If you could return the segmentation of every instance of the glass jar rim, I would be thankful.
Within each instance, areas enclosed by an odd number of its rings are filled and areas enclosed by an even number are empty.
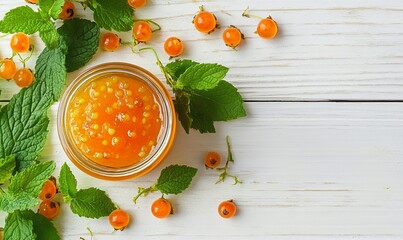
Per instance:
[[[173,102],[168,91],[159,79],[154,75],[145,69],[136,65],[122,62],[110,62],[97,65],[88,69],[75,78],[66,89],[60,101],[58,112],[57,121],[58,134],[63,148],[70,160],[81,170],[90,175],[101,179],[112,180],[123,180],[142,176],[157,166],[167,154],[173,143],[176,131],[176,120]],[[156,145],[152,151],[140,162],[124,167],[116,168],[104,166],[93,161],[87,157],[76,147],[67,129],[66,114],[69,104],[77,90],[88,83],[104,75],[109,75],[111,74],[123,74],[132,76],[140,80],[150,88],[157,97],[160,104],[163,121]]]

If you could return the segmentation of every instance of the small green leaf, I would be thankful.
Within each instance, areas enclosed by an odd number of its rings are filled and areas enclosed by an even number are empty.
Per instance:
[[[190,114],[193,120],[192,124],[192,128],[198,129],[201,132],[214,132],[213,121],[226,121],[246,116],[246,112],[243,106],[243,99],[234,86],[225,81],[221,81],[216,88],[205,91],[193,91],[190,97]]]
[[[211,64],[199,64],[188,67],[184,73],[180,75],[174,87],[178,89],[197,90],[207,90],[215,88],[218,84],[225,76],[229,69],[223,66],[216,64]]]
[[[17,210],[25,210],[33,207],[39,204],[39,199],[25,192],[15,193],[17,194],[10,194],[9,192],[5,192],[7,193],[0,195],[0,211],[3,211],[11,213]]]
[[[42,52],[37,59],[35,67],[35,78],[39,81],[44,81],[47,85],[50,92],[52,93],[54,101],[58,100],[65,84],[67,74],[65,64],[66,58],[65,54],[66,50],[66,46],[64,44],[60,44],[58,48],[53,49],[45,48]]]
[[[90,21],[85,19],[74,18],[74,19],[64,21],[64,24],[58,29],[58,33],[62,36],[67,45],[66,66],[67,72],[71,72],[76,70],[82,67],[90,61],[96,52],[98,48],[99,42],[100,30],[96,23]]]
[[[186,93],[182,92],[180,93],[176,92],[176,98],[174,104],[177,114],[182,126],[186,132],[187,133],[189,133],[190,128],[192,124],[193,119],[189,116],[190,110],[190,100]]]
[[[11,180],[10,184],[8,188],[8,192],[12,194],[17,194],[21,192],[25,192],[32,196],[36,198],[39,194],[45,181],[51,176],[55,168],[55,162],[43,162],[31,166],[23,171],[16,174]]]
[[[170,63],[165,66],[165,69],[170,76],[175,80],[176,80],[190,67],[196,65],[200,64],[199,63],[189,60],[178,60],[174,62],[172,62]]]
[[[128,0],[116,0],[112,1],[108,0],[96,0],[97,4],[91,6],[94,12],[94,19],[97,24],[102,28],[109,30],[113,30],[125,32],[131,30],[133,26],[133,10],[128,4]]]
[[[59,41],[59,35],[53,24],[47,24],[48,26],[47,28],[39,31],[39,35],[42,40],[48,48],[54,49],[54,48],[58,47]]]
[[[36,239],[36,235],[34,234],[33,225],[33,221],[28,219],[25,219],[20,211],[15,211],[15,212],[8,215],[5,221],[4,234],[4,240],[34,240]]]
[[[46,113],[52,102],[52,98],[51,93],[46,86],[46,82],[37,81],[28,88],[21,89],[19,93],[13,96],[9,103],[0,110],[0,157],[5,157],[11,155],[15,156],[18,172],[34,163],[45,144],[49,120]]]
[[[4,158],[0,158],[0,184],[2,184],[9,180],[11,177],[16,166],[16,163],[14,155],[11,155]]]
[[[72,212],[80,216],[90,218],[99,218],[104,216],[108,216],[112,211],[116,209],[116,206],[106,194],[105,192],[96,188],[89,188],[87,189],[83,189],[77,192],[71,201],[70,205]]]
[[[178,194],[188,188],[193,178],[197,172],[198,169],[183,165],[171,165],[162,170],[156,186],[159,191],[164,194]]]
[[[54,19],[58,19],[59,14],[62,12],[62,8],[64,4],[65,0],[40,0],[38,4],[39,4],[39,8],[48,16],[53,18]]]
[[[46,22],[50,21],[43,18],[40,13],[36,12],[31,8],[27,6],[22,6],[13,9],[6,13],[6,14],[2,21],[0,21],[0,32],[7,33],[13,33],[22,32],[26,34],[32,34],[45,28],[46,30]]]
[[[33,232],[34,232],[36,236],[36,240],[59,240],[60,238],[57,231],[52,222],[42,215],[38,213],[34,213],[33,211],[30,210],[22,212],[22,216],[26,219],[31,220],[33,223]]]
[[[59,179],[59,189],[63,194],[74,197],[77,192],[77,181],[75,177],[71,171],[69,167],[65,162],[62,167],[61,167]]]

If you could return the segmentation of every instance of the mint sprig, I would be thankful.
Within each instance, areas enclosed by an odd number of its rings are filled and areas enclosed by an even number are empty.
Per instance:
[[[123,32],[131,30],[133,26],[133,9],[129,5],[127,0],[116,0],[112,1],[108,0],[94,0],[88,2],[89,7],[95,12],[93,14],[95,22],[102,28],[109,30],[114,30]]]
[[[180,60],[168,64],[161,69],[169,75],[167,80],[171,85],[176,96],[175,108],[181,123],[186,132],[189,133],[190,128],[198,130],[202,133],[211,132],[215,132],[214,121],[226,121],[246,116],[246,112],[243,106],[243,100],[241,96],[233,85],[223,79],[228,71],[228,68],[217,64],[204,64],[195,62],[188,60]]]
[[[16,163],[14,155],[10,155],[3,158],[0,158],[0,184],[3,184],[10,179],[13,173],[16,166]]]
[[[193,178],[197,172],[197,169],[195,168],[183,165],[172,165],[167,167],[162,170],[158,179],[156,183],[151,186],[147,188],[143,188],[139,187],[138,190],[138,194],[132,199],[135,204],[137,200],[140,196],[145,196],[152,192],[158,191],[164,194],[178,194],[182,192],[188,188]]]
[[[82,217],[93,218],[99,218],[104,216],[108,216],[112,211],[116,209],[116,205],[112,201],[105,192],[99,189],[95,188],[82,189],[77,191],[77,182],[75,177],[66,163],[65,162],[61,169],[59,178],[60,186],[60,191],[64,196],[64,202],[70,203],[70,207],[72,212]]]
[[[98,26],[94,22],[84,19],[73,18],[73,19],[64,21],[64,24],[57,30],[60,35],[67,44],[66,67],[68,72],[74,71],[82,67],[90,61],[98,49],[99,43],[100,30]]]

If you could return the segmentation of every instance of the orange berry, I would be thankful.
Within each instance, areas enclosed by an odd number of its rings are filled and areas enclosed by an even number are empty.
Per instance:
[[[130,221],[130,216],[126,211],[119,209],[115,209],[117,210],[112,211],[109,216],[109,221],[112,226],[115,230],[124,230],[128,225]]]
[[[172,207],[169,201],[163,198],[158,198],[160,199],[155,200],[152,205],[151,207],[151,211],[154,216],[158,218],[164,218],[172,214]]]
[[[67,0],[64,4],[62,8],[62,12],[59,15],[59,19],[65,20],[72,19],[74,17],[75,13],[75,7],[73,3]]]
[[[220,165],[221,161],[221,155],[216,152],[208,152],[205,157],[205,164],[206,168],[210,168],[213,169]]]
[[[2,78],[8,80],[12,79],[14,76],[16,72],[16,66],[14,61],[10,59],[5,59],[0,62],[0,78]]]
[[[45,200],[41,202],[38,209],[39,213],[46,217],[47,219],[51,220],[57,216],[59,214],[60,210],[60,205],[58,202],[51,200]]]
[[[35,4],[38,4],[39,0],[24,0],[28,3]]]
[[[221,202],[218,207],[218,212],[221,217],[226,218],[230,218],[234,216],[237,210],[237,207],[233,201],[234,200],[230,200],[222,202]]]
[[[44,200],[48,200],[53,199],[57,192],[57,188],[55,184],[52,180],[46,180],[39,195],[39,199]]]
[[[263,19],[258,24],[256,32],[261,38],[270,39],[275,37],[277,33],[278,29],[276,22],[270,17],[269,18]]]
[[[214,30],[217,26],[217,21],[215,15],[210,12],[204,11],[200,11],[196,16],[195,14],[193,22],[195,27],[199,32],[206,33],[210,33],[214,31]]]
[[[133,35],[136,41],[141,42],[146,42],[150,40],[152,36],[153,31],[150,25],[147,21],[138,21],[134,23],[133,30]]]
[[[176,57],[182,54],[184,49],[184,45],[182,41],[179,38],[175,37],[171,37],[167,39],[164,44],[164,49],[167,54],[171,57]]]
[[[128,0],[128,4],[133,8],[139,8],[144,6],[147,2],[146,0]]]
[[[104,34],[101,40],[101,44],[102,48],[106,51],[113,51],[117,49],[120,45],[120,39],[117,34],[111,33],[109,32]]]
[[[10,46],[12,50],[19,53],[26,52],[30,49],[30,42],[29,38],[26,34],[22,33],[17,33],[13,35],[10,41]]]
[[[22,88],[30,86],[32,83],[34,78],[33,74],[31,70],[27,68],[22,68],[17,70],[14,76],[14,80],[17,85]]]
[[[225,44],[230,47],[234,48],[238,46],[243,38],[244,38],[243,34],[241,33],[239,29],[233,26],[230,26],[223,32],[222,37],[224,41]]]

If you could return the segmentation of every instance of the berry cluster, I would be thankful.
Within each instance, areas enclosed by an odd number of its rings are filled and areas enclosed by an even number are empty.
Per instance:
[[[59,214],[60,210],[60,203],[54,200],[54,198],[57,194],[58,190],[56,183],[56,178],[52,177],[45,182],[39,195],[39,199],[43,200],[42,201],[39,206],[38,211],[41,214],[51,221],[53,219]]]

